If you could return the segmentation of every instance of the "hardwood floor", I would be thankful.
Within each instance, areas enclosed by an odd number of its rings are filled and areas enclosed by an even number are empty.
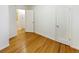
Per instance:
[[[37,34],[36,33],[26,32],[22,29],[23,30],[19,30],[17,33],[17,36],[13,38],[10,39],[10,46],[0,51],[0,52],[5,53],[75,53],[79,52],[79,51],[73,48],[71,48],[71,47],[61,43],[54,41],[50,39]]]

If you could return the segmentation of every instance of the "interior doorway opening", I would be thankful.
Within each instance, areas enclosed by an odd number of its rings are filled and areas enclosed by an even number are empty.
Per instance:
[[[17,27],[16,28],[17,32],[17,36],[21,36],[19,35],[25,33],[25,10],[23,9],[16,9],[16,17],[17,15],[16,20]]]
[[[25,29],[25,10],[21,9],[16,9],[16,13],[17,17],[16,21],[17,25],[17,30]]]

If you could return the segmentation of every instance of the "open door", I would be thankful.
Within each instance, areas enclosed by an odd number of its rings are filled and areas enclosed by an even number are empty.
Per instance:
[[[33,10],[26,10],[26,32],[33,32],[34,31],[33,26],[34,28],[33,24],[34,20],[33,19]]]

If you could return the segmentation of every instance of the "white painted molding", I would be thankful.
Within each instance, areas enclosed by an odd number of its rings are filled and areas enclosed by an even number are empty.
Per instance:
[[[79,46],[72,45],[67,43],[62,42],[58,40],[55,40],[55,37],[53,38],[42,34],[37,32],[35,32],[35,33],[48,38],[52,40],[54,40],[60,43],[65,44],[75,49],[79,50]]]
[[[79,50],[79,46],[73,45],[69,45],[73,48]]]
[[[0,46],[0,50],[1,50],[8,47],[9,45],[9,43],[5,43],[7,44]]]
[[[35,33],[45,37],[51,39],[51,40],[55,40],[55,37],[51,37],[40,33],[36,32]]]
[[[14,34],[10,36],[9,39],[16,36],[18,34]]]

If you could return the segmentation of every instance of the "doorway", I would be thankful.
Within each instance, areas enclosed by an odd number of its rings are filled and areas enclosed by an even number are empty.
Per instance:
[[[17,30],[24,29],[25,29],[25,10],[20,9],[16,9],[17,19],[16,18],[17,26]]]
[[[17,27],[16,26],[17,31],[17,35],[21,34],[25,32],[25,10],[23,9],[16,9],[16,17],[17,15],[16,19]]]
[[[20,29],[21,30],[25,32],[34,32],[34,22],[33,17],[34,19],[33,14],[33,10],[28,10],[20,9],[16,9],[16,13],[17,17],[16,21],[17,23],[17,33]]]

